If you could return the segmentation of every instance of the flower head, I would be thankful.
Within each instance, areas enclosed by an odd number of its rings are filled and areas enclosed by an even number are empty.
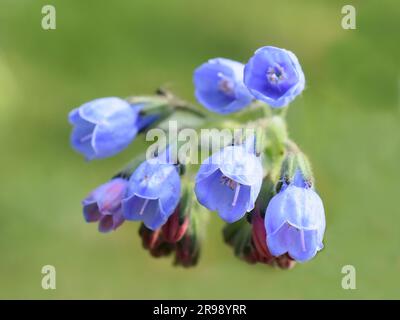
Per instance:
[[[146,227],[152,230],[155,230],[163,225],[174,211],[178,204],[180,198],[181,186],[180,178],[176,166],[161,160],[164,156],[160,155],[160,160],[157,158],[147,160],[140,164],[138,168],[134,171],[129,180],[129,187],[125,198],[123,199],[122,204],[124,215],[127,220],[143,221]]]
[[[127,188],[128,181],[122,178],[115,178],[100,186],[90,193],[90,195],[82,201],[84,218],[88,222],[99,222],[99,232],[108,232],[117,228],[124,222],[124,220],[121,208],[121,202]]]
[[[87,160],[109,157],[118,153],[128,146],[135,137],[138,131],[137,122],[140,108],[132,107],[127,101],[114,97],[107,97],[94,100],[84,104],[78,108],[72,110],[69,114],[69,121],[74,127],[71,136],[71,144],[74,149],[85,156]]]
[[[305,79],[304,74],[297,58],[291,51],[275,47],[267,46],[258,49],[246,65],[244,71],[244,83],[253,95],[258,99],[265,102],[273,107],[280,107],[285,106],[291,102],[295,97],[303,91],[305,84]]]
[[[313,258],[323,247],[323,237],[325,229],[325,216],[323,204],[319,196],[304,180],[300,179],[300,173],[297,173],[295,179],[288,185],[283,185],[279,193],[272,198],[267,207],[265,218],[265,226],[267,234],[267,244],[270,251],[274,256],[278,256],[288,253],[290,257],[299,262],[304,262]]]
[[[198,101],[205,107],[211,111],[222,114],[226,114],[235,112],[247,106],[253,99],[250,93],[243,83],[243,73],[244,65],[235,61],[223,58],[214,58],[203,64],[195,70],[194,74],[195,94]]]
[[[214,154],[203,162],[200,168],[196,178],[195,192],[198,200],[201,204],[210,210],[217,211],[221,218],[229,223],[237,221],[254,208],[254,204],[259,193],[261,187],[263,175],[263,171],[260,159],[253,153],[248,151],[244,145],[235,145],[226,147]]]

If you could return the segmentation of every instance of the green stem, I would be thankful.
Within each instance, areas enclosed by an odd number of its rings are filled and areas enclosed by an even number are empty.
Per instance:
[[[181,110],[189,112],[193,114],[202,118],[207,118],[207,116],[206,114],[195,107],[189,104],[179,104],[177,105],[173,105],[172,107],[176,110]]]

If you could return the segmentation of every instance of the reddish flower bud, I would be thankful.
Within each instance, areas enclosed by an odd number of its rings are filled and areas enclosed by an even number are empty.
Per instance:
[[[174,246],[166,242],[163,237],[160,229],[152,230],[148,228],[142,223],[142,224],[139,230],[139,234],[142,239],[143,248],[147,249],[153,257],[157,257],[166,256],[170,254],[173,250]]]
[[[184,267],[188,267],[195,266],[198,261],[200,253],[200,247],[195,235],[186,233],[182,239],[178,242],[176,246],[175,265],[180,265]]]
[[[160,236],[155,245],[151,250],[150,248],[150,254],[154,257],[158,258],[159,257],[167,256],[171,254],[175,248],[176,247],[172,244],[165,242]]]
[[[139,234],[142,240],[142,244],[143,248],[150,250],[151,250],[155,247],[157,242],[159,239],[161,233],[161,229],[157,229],[154,231],[148,228],[142,223],[139,230]]]
[[[292,269],[295,265],[296,263],[287,253],[276,258],[276,262],[279,268],[284,269]]]
[[[173,214],[169,217],[167,221],[162,227],[162,234],[165,241],[169,243],[175,243],[181,240],[187,230],[189,223],[189,218],[186,216],[182,216],[180,210],[180,206],[178,205]]]
[[[259,257],[257,251],[252,248],[251,249],[251,250],[243,255],[243,260],[250,264],[255,264],[259,261]]]
[[[258,259],[261,262],[265,263],[270,264],[274,258],[270,252],[267,246],[266,239],[266,232],[265,227],[264,220],[261,215],[259,210],[255,210],[252,216],[252,242],[254,249],[257,253]]]
[[[275,257],[271,254],[269,249],[267,245],[266,238],[267,238],[264,220],[261,215],[259,210],[255,210],[255,211],[252,217],[252,242],[254,249],[257,253],[252,255],[257,258],[258,262],[278,267],[282,269],[290,269],[294,267],[296,263],[288,254],[280,255],[282,256]]]

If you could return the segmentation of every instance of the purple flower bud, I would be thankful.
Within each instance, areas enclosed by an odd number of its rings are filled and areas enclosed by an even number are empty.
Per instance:
[[[179,175],[176,166],[162,160],[165,154],[161,154],[159,158],[150,159],[145,161],[134,171],[129,180],[128,192],[122,202],[123,212],[126,220],[143,221],[148,229],[155,230],[163,225],[174,211],[179,202],[181,190],[181,184]]]
[[[265,225],[267,233],[266,241],[272,255],[279,256],[288,253],[290,257],[299,262],[304,262],[313,258],[323,247],[323,237],[325,229],[325,217],[323,204],[317,193],[303,181],[299,181],[298,176],[292,183],[283,186],[278,194],[273,197],[269,203],[266,212],[265,221]]]
[[[71,136],[71,144],[74,149],[85,156],[88,160],[110,157],[118,153],[127,147],[135,137],[138,131],[137,122],[138,118],[139,108],[134,108],[127,101],[114,97],[102,98],[91,101],[73,110],[69,114],[69,121],[74,127]]]
[[[100,186],[93,191],[91,193],[87,198],[82,201],[84,218],[88,222],[99,222],[99,232],[108,232],[117,228],[124,222],[124,220],[121,208],[121,202],[127,188],[128,182],[127,180],[120,178],[116,178]]]
[[[244,71],[244,83],[256,99],[263,101],[273,107],[282,107],[287,105],[298,95],[303,91],[305,84],[305,79],[304,74],[297,58],[291,51],[269,46],[258,49],[246,65]]]
[[[198,172],[196,179],[195,192],[199,203],[212,211],[217,211],[221,218],[229,223],[237,221],[254,208],[255,202],[261,187],[263,175],[263,171],[260,159],[255,154],[248,152],[243,145],[235,145],[226,147],[214,154],[203,162]]]
[[[253,99],[250,93],[243,83],[243,73],[244,65],[235,61],[223,58],[216,58],[208,61],[196,69],[194,73],[195,95],[199,103],[211,111],[222,114],[226,114],[235,112],[247,106]]]

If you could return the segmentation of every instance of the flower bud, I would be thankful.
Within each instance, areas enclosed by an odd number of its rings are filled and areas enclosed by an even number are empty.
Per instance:
[[[200,246],[197,238],[195,234],[186,233],[181,240],[177,243],[176,248],[176,253],[175,258],[174,265],[180,265],[184,267],[189,267],[194,266],[197,264],[200,254]]]
[[[257,251],[253,250],[248,251],[250,252],[245,253],[244,257],[243,255],[243,260],[250,264],[255,264],[259,261],[259,257]]]
[[[263,262],[268,264],[272,263],[274,258],[270,252],[267,246],[266,239],[266,233],[264,219],[261,215],[260,210],[256,210],[252,216],[252,243],[257,254],[258,261]]]
[[[234,254],[240,259],[247,261],[253,261],[255,257],[252,249],[251,240],[251,226],[248,222],[246,218],[243,218],[238,221],[234,223],[226,225],[223,230],[223,236],[226,243],[231,246],[234,250]]]
[[[139,234],[142,240],[142,244],[143,248],[147,249],[153,257],[157,257],[166,256],[173,252],[174,246],[166,242],[165,241],[162,236],[161,229],[152,230],[148,228],[142,223],[139,230]]]
[[[178,206],[174,212],[169,218],[166,223],[162,226],[162,235],[166,242],[171,243],[175,243],[179,241],[184,235],[188,227],[189,223],[189,218],[186,216],[182,217],[180,214],[180,209],[178,204]]]
[[[188,216],[189,220],[189,224],[185,233],[181,239],[176,243],[176,251],[174,265],[180,265],[184,267],[188,267],[195,266],[198,262],[200,255],[201,251],[201,247],[205,234],[205,227],[207,220],[208,215],[203,212],[200,213],[194,209],[193,212]]]
[[[159,238],[161,233],[161,229],[157,229],[154,231],[148,228],[142,223],[139,230],[139,234],[142,240],[142,245],[144,249],[152,250],[155,246]]]
[[[192,197],[193,193],[189,185],[185,185],[182,196],[179,203],[174,212],[169,218],[166,223],[162,227],[162,233],[165,241],[171,243],[175,243],[182,239],[187,230],[189,225],[192,203]]]
[[[265,264],[282,269],[289,269],[295,266],[295,262],[286,254],[276,257],[272,255],[267,245],[266,240],[267,236],[265,228],[265,223],[260,210],[256,209],[248,216],[249,220],[244,218],[235,223],[226,225],[223,231],[224,239],[226,243],[234,248],[235,255],[240,259],[250,264],[262,263]]]
[[[174,245],[166,242],[161,239],[163,238],[159,238],[159,239],[156,243],[155,247],[151,250],[150,249],[150,254],[154,257],[156,258],[165,256],[169,256],[174,250],[175,249]]]
[[[252,242],[254,249],[253,257],[255,257],[256,261],[262,263],[277,267],[281,269],[290,269],[294,267],[296,263],[288,254],[284,254],[275,258],[271,253],[268,247],[266,242],[267,236],[266,232],[264,219],[261,213],[258,209],[252,216]]]
[[[128,182],[123,178],[114,178],[98,187],[94,190],[82,201],[84,218],[88,222],[98,222],[99,224],[98,228],[100,232],[109,232],[118,228],[124,221],[121,209],[121,201],[126,191]]]
[[[277,266],[282,269],[291,269],[295,266],[296,262],[296,261],[291,258],[288,254],[285,254],[280,256],[275,259]]]

